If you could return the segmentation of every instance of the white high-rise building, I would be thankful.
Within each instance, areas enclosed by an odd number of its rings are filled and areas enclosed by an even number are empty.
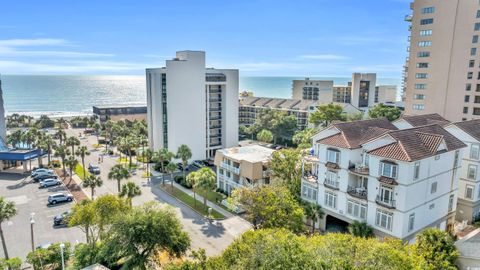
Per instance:
[[[166,66],[161,68],[146,69],[147,91],[147,117],[150,148],[155,150],[165,148],[175,153],[181,144],[188,145],[192,152],[192,160],[199,160],[214,157],[216,150],[236,146],[238,142],[238,118],[239,72],[235,69],[221,69],[205,68],[205,51],[178,51],[174,59],[166,61]]]

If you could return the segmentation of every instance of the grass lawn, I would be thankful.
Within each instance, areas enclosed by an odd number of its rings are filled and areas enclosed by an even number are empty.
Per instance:
[[[225,198],[225,195],[223,194],[212,190],[207,192],[207,200],[208,200],[223,208],[225,210],[235,214],[233,211],[222,204],[221,205],[221,201]],[[205,192],[203,191],[198,191],[197,193],[202,196],[204,196]]]
[[[85,176],[83,173],[83,169],[82,165],[78,164],[75,169],[74,171],[75,173],[76,174],[83,180],[91,174],[87,171],[89,170],[85,170]]]
[[[175,187],[173,187],[173,191],[171,185],[164,185],[166,186],[159,185],[160,189],[161,188],[175,197],[191,207],[204,216],[208,214],[202,202],[197,201],[196,204],[196,208],[195,205],[195,199],[184,192]],[[225,218],[222,214],[212,209],[212,214],[214,218]]]

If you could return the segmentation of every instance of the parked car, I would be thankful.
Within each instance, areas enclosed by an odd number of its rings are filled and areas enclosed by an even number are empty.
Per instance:
[[[50,195],[48,198],[48,204],[54,205],[61,202],[69,202],[73,201],[73,196],[70,194],[57,193],[57,194]]]
[[[46,168],[40,168],[36,169],[31,172],[31,176],[34,177],[41,174],[52,173],[54,173],[54,171]]]
[[[52,243],[44,243],[44,244],[37,246],[36,249],[48,249],[51,245],[52,247]]]
[[[177,168],[181,171],[183,171],[183,163],[179,162],[178,164],[177,162]],[[189,171],[189,166],[188,163],[185,169],[185,171]]]
[[[93,174],[97,174],[96,175],[100,174],[100,167],[98,165],[94,164],[89,164],[88,169],[89,172]]]
[[[202,168],[206,166],[204,162],[201,160],[196,160],[194,161],[193,161],[192,165],[193,165],[199,168]]]
[[[46,188],[48,187],[61,185],[61,181],[55,178],[49,178],[42,181],[40,181],[40,188]]]
[[[33,178],[34,182],[38,182],[46,179],[53,178],[57,179],[59,177],[56,174],[52,173],[45,173],[47,174],[42,174],[38,175]]]
[[[68,224],[70,216],[71,216],[71,211],[67,211],[58,215],[53,218],[53,225],[56,226],[63,226]]]

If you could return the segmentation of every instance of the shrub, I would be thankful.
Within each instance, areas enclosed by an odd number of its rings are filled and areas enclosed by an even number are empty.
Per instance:
[[[175,176],[174,179],[175,182],[186,188],[191,189],[192,187],[184,178],[183,176]]]

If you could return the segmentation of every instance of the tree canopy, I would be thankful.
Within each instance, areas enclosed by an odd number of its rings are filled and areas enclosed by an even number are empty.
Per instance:
[[[368,113],[370,118],[379,118],[384,117],[388,119],[389,121],[393,121],[397,119],[401,116],[401,111],[399,108],[386,106],[382,104],[379,104],[373,107],[374,108],[369,109]]]
[[[324,105],[318,106],[316,111],[311,114],[310,115],[309,122],[317,126],[323,123],[325,125],[323,126],[328,126],[331,122],[335,120],[344,121],[347,119],[346,115],[343,111],[343,107],[341,105],[335,104],[328,104]]]
[[[272,173],[272,179],[275,184],[286,186],[293,195],[297,198],[300,196],[301,178],[301,154],[299,150],[293,149],[282,149],[273,153],[270,161],[269,162],[269,167]]]

